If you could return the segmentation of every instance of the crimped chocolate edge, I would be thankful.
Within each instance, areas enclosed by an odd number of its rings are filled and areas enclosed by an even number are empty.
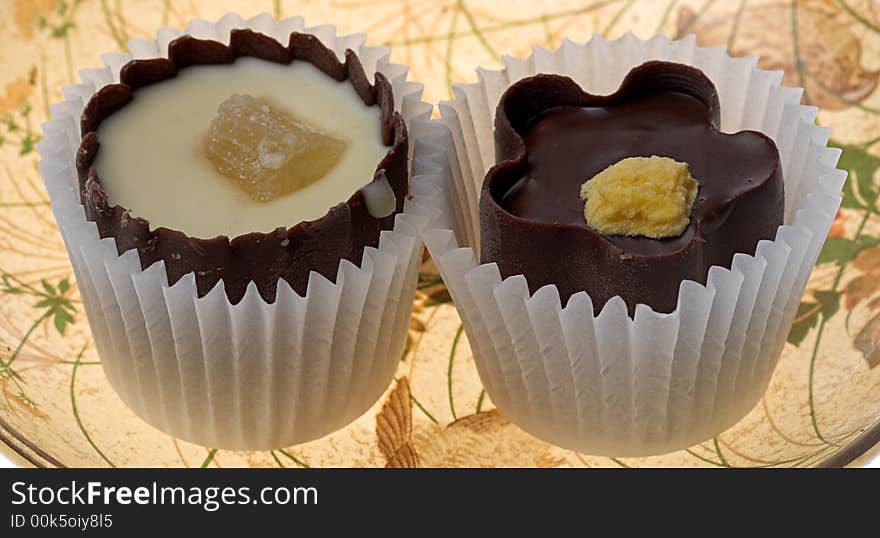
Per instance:
[[[758,136],[772,147],[775,163],[768,177],[729,203],[717,229],[700,229],[692,218],[689,228],[693,236],[683,248],[657,254],[640,254],[626,251],[590,228],[523,218],[508,211],[500,203],[504,196],[529,170],[527,146],[521,133],[538,114],[557,107],[602,107],[661,92],[673,91],[692,96],[706,104],[710,129],[718,131],[720,111],[717,93],[711,81],[699,70],[685,65],[653,61],[632,69],[614,94],[603,96],[587,94],[570,78],[554,75],[538,75],[518,81],[505,92],[497,108],[495,124],[496,164],[486,175],[480,197],[481,263],[496,262],[503,277],[524,274],[532,294],[547,283],[557,285],[563,306],[574,293],[585,291],[590,295],[596,316],[608,300],[619,294],[633,317],[636,304],[646,304],[659,312],[673,312],[677,306],[679,284],[684,280],[693,280],[704,285],[711,265],[729,267],[736,252],[753,254],[760,239],[773,239],[783,219],[784,200],[782,175],[776,146],[771,139],[756,131],[742,131],[731,136]]]
[[[287,47],[268,36],[245,29],[231,31],[230,44],[184,36],[170,42],[168,58],[133,60],[124,65],[120,72],[120,83],[105,86],[94,95],[84,109],[81,122],[82,140],[77,157],[80,197],[88,220],[95,222],[101,238],[114,237],[119,255],[131,249],[137,249],[143,270],[159,260],[164,260],[169,286],[190,272],[194,273],[199,297],[205,296],[222,278],[228,298],[234,305],[241,300],[250,281],[254,281],[265,302],[274,302],[278,280],[284,278],[299,295],[305,295],[310,272],[315,271],[335,282],[339,263],[343,258],[360,265],[365,246],[378,246],[380,231],[393,228],[395,215],[402,211],[409,192],[408,137],[405,122],[395,110],[391,85],[381,73],[375,73],[375,84],[371,85],[356,54],[346,49],[344,63],[314,35],[292,32]],[[381,107],[381,135],[388,152],[378,164],[372,181],[388,180],[396,198],[396,210],[388,217],[377,219],[369,214],[363,194],[359,189],[346,201],[330,208],[326,216],[264,233],[254,232],[230,239],[224,236],[207,239],[191,237],[182,232],[162,227],[151,229],[148,220],[133,215],[121,205],[111,205],[93,164],[100,147],[97,130],[103,120],[133,100],[138,88],[173,78],[179,70],[195,65],[230,64],[240,57],[253,57],[281,64],[305,60],[336,81],[348,80],[364,103]]]

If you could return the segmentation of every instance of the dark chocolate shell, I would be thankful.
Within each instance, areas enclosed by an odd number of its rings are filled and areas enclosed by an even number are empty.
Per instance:
[[[480,198],[481,262],[496,262],[503,277],[523,273],[532,292],[547,284],[557,285],[563,305],[574,292],[587,291],[597,314],[611,297],[622,296],[631,315],[640,302],[666,314],[676,309],[680,282],[691,279],[704,285],[711,265],[729,267],[736,253],[753,254],[760,239],[773,239],[783,220],[784,200],[782,175],[777,148],[769,137],[751,130],[728,135],[719,131],[719,99],[712,83],[700,70],[680,64],[652,61],[632,69],[616,92],[606,96],[589,95],[567,76],[539,75],[518,81],[502,95],[495,117],[496,165],[486,174]],[[660,155],[688,163],[700,185],[687,228],[680,237],[659,240],[642,237],[603,236],[587,226],[583,218],[583,202],[578,196],[581,183],[624,157]]]
[[[356,54],[347,49],[344,63],[315,36],[294,32],[285,46],[269,36],[244,29],[232,30],[229,44],[183,36],[169,43],[168,58],[131,60],[120,70],[120,83],[102,87],[86,105],[81,122],[82,140],[77,161],[81,200],[88,219],[96,223],[101,238],[114,237],[119,254],[136,248],[143,269],[160,260],[164,260],[169,286],[187,274],[194,271],[199,297],[204,296],[222,279],[228,299],[234,304],[240,301],[252,280],[265,301],[274,303],[278,279],[285,279],[300,296],[305,294],[310,272],[314,270],[332,281],[336,278],[340,260],[345,259],[360,265],[365,247],[378,245],[380,232],[393,228],[395,215],[403,210],[404,201],[409,192],[408,137],[404,120],[395,110],[391,85],[381,73],[375,73],[375,84],[371,85]],[[204,239],[187,236],[184,232],[161,227],[152,229],[147,221],[110,202],[93,165],[100,143],[96,131],[102,121],[134,99],[139,88],[175,77],[178,71],[194,65],[228,64],[246,55],[281,64],[297,61],[307,61],[337,81],[348,80],[366,105],[381,107],[381,128],[383,143],[390,149],[377,165],[372,182],[387,180],[396,196],[396,209],[390,216],[377,219],[369,214],[363,194],[359,189],[347,200],[329,209],[326,215],[316,220],[295,223],[268,233],[250,233],[230,239],[225,236]]]

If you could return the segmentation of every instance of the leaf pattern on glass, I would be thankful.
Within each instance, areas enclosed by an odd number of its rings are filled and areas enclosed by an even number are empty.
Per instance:
[[[56,0],[13,0],[13,20],[16,28],[21,35],[26,40],[31,40],[34,36],[34,30],[38,27],[40,19],[54,12],[56,5]]]
[[[34,92],[34,84],[31,76],[20,77],[6,84],[2,95],[0,95],[0,115],[10,113],[18,110]]]
[[[880,289],[880,245],[860,251],[851,264],[853,268],[857,269],[862,273],[850,280],[844,289],[844,305],[847,310],[851,310],[862,301],[876,294]],[[880,242],[874,238],[875,244]]]
[[[414,437],[423,465],[433,467],[493,467],[499,465],[517,467],[559,466],[563,464],[562,451],[529,435],[500,414],[496,409],[461,417],[444,427],[432,425],[428,428],[420,429]]]
[[[809,103],[830,110],[839,110],[864,100],[873,93],[877,86],[880,71],[866,67],[861,40],[858,36],[859,22],[853,19],[835,0],[799,0],[795,2],[779,2],[757,5],[746,10],[738,17],[737,25],[733,27],[734,18],[729,14],[706,15],[694,23],[695,10],[686,5],[679,9],[676,25],[680,35],[690,32],[696,33],[698,44],[705,46],[728,44],[732,55],[760,55],[759,68],[784,71],[783,84],[790,86],[804,86]]]
[[[30,99],[34,93],[37,76],[37,68],[32,66],[27,76],[20,77],[6,84],[3,93],[0,97],[0,148],[11,143],[19,148],[19,156],[24,156],[33,152],[41,136],[35,129],[32,117],[33,109],[30,103]]]
[[[836,214],[828,234],[829,238],[845,237],[846,229],[847,215],[843,211],[839,209]]]
[[[841,206],[849,209],[866,210],[872,212],[878,212],[877,202],[880,195],[880,186],[877,173],[880,168],[880,158],[871,151],[871,147],[878,139],[873,139],[867,143],[859,145],[849,145],[836,142],[831,144],[840,147],[843,151],[837,167],[849,171],[849,176],[843,190],[843,198]]]
[[[419,459],[412,442],[412,401],[410,392],[409,383],[406,377],[402,377],[397,381],[394,389],[387,397],[381,411],[376,417],[376,434],[379,448],[386,461],[386,467],[393,468],[411,468],[419,466]]]
[[[854,340],[854,345],[863,355],[870,368],[874,368],[880,364],[880,311],[867,324],[864,328],[859,331]]]

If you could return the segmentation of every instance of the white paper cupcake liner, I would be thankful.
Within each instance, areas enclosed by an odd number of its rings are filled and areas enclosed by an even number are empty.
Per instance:
[[[697,48],[693,36],[675,42],[661,35],[646,42],[629,34],[613,42],[596,36],[585,45],[568,41],[554,51],[537,47],[527,60],[504,57],[505,70],[478,69],[478,83],[454,85],[455,100],[440,104],[441,120],[417,147],[416,160],[437,162],[438,171],[423,178],[434,187],[417,201],[443,214],[425,233],[425,241],[458,308],[485,388],[502,413],[522,428],[553,444],[591,454],[615,456],[644,456],[684,448],[716,435],[737,422],[757,403],[770,381],[804,288],[837,209],[846,173],[835,168],[841,151],[826,146],[830,131],[813,123],[818,109],[799,105],[803,89],[780,87],[781,73],[756,69],[756,58],[730,58],[723,47]],[[677,310],[665,315],[639,304],[631,320],[621,297],[611,299],[596,317],[589,295],[579,292],[562,306],[556,286],[545,286],[531,295],[522,274],[502,279],[495,263],[479,264],[478,198],[484,175],[494,163],[493,115],[503,92],[516,80],[539,73],[561,73],[574,79],[589,93],[607,94],[616,90],[629,69],[654,58],[694,65],[711,77],[720,96],[722,131],[759,130],[775,139],[784,169],[786,204],[785,220],[773,241],[761,241],[754,255],[736,254],[730,269],[713,267],[704,286],[688,280],[680,285]]]
[[[154,40],[131,40],[129,52],[103,55],[104,68],[81,70],[82,84],[64,88],[65,101],[51,106],[53,120],[42,126],[46,137],[39,145],[40,165],[56,218],[71,260],[89,322],[108,380],[124,402],[150,424],[174,436],[207,446],[231,449],[265,449],[287,446],[319,438],[349,423],[370,407],[386,388],[395,374],[405,340],[422,250],[421,232],[433,211],[408,201],[403,214],[397,215],[393,231],[382,231],[378,248],[366,248],[360,268],[345,260],[340,262],[335,284],[314,271],[310,276],[305,297],[298,296],[283,279],[279,283],[275,302],[267,305],[252,282],[238,305],[229,304],[222,281],[205,296],[198,298],[192,272],[169,287],[163,261],[142,270],[135,249],[118,256],[113,238],[101,239],[77,199],[75,156],[80,142],[79,119],[85,104],[100,87],[118,80],[119,68],[131,59],[165,56],[169,42],[185,32],[162,28]],[[337,36],[334,26],[305,27],[301,17],[277,21],[265,13],[246,21],[232,13],[215,22],[192,20],[185,33],[227,43],[231,28],[250,28],[275,37],[285,44],[291,31],[313,33],[342,58],[347,47],[357,53],[367,73],[382,72],[392,84],[396,107],[412,129],[429,120],[432,107],[421,101],[422,85],[407,81],[407,67],[389,63],[389,48],[364,46],[364,34]]]

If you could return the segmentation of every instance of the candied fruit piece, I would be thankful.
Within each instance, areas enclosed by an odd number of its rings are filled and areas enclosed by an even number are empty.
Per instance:
[[[307,186],[327,174],[339,162],[347,147],[347,141],[329,135],[298,119],[266,100],[248,95],[233,95],[219,106],[217,115],[212,121],[204,139],[205,154],[219,173],[233,181],[256,201],[267,202]]]
[[[651,238],[675,237],[681,235],[689,224],[689,217],[698,187],[697,181],[690,174],[688,165],[670,158],[655,156],[648,157],[633,157],[623,159],[605,169],[583,184],[580,197],[586,201],[584,211],[588,225],[603,235],[643,236]]]

